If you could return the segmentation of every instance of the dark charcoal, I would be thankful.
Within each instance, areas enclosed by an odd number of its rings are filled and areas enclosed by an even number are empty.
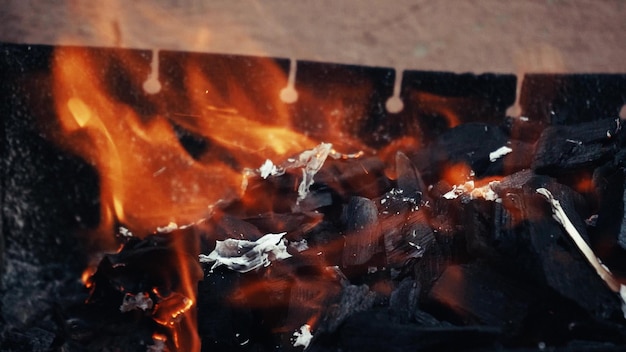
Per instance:
[[[418,314],[418,306],[421,288],[417,282],[411,278],[406,278],[399,283],[397,288],[391,293],[389,300],[389,308],[393,316],[397,318],[399,322],[405,323],[414,320]],[[423,316],[421,320],[425,320]]]
[[[414,200],[414,204],[419,204],[426,193],[426,187],[417,168],[405,154],[398,152],[395,159],[397,182],[397,188],[402,191],[403,196]]]
[[[326,315],[322,321],[320,329],[323,332],[328,332],[332,333],[336,331],[343,322],[350,316],[356,313],[370,309],[373,306],[376,299],[376,294],[370,290],[367,285],[362,285],[358,286],[354,285],[346,285],[343,289],[339,300],[332,304],[328,307]]]
[[[604,263],[610,267],[612,271],[618,274],[622,277],[626,275],[626,215],[624,207],[626,200],[626,176],[623,169],[610,164],[595,169],[593,176],[593,182],[599,205],[598,207],[597,216],[590,218],[588,222],[591,246]]]
[[[510,278],[497,273],[487,265],[480,263],[449,266],[430,291],[428,299],[434,301],[452,312],[451,319],[463,325],[483,325],[500,327],[508,331],[514,331],[519,330],[528,313],[529,308],[537,298],[536,292],[528,285],[524,285],[514,278]]]
[[[503,129],[496,126],[480,123],[468,123],[453,128],[443,133],[431,147],[433,164],[441,166],[449,164],[461,163],[462,162],[469,166],[476,174],[479,177],[485,176],[491,164],[489,154],[503,146],[506,146],[509,138]]]
[[[538,141],[532,166],[533,169],[540,173],[545,173],[556,175],[592,166],[597,166],[613,158],[618,148],[616,144],[619,138],[619,134],[623,134],[621,120],[605,119],[568,126],[552,126],[545,129]]]
[[[551,217],[551,210],[544,198],[536,193],[537,188],[544,187],[550,190],[555,199],[559,200],[566,213],[583,237],[587,238],[584,223],[576,210],[577,194],[570,189],[557,183],[546,177],[535,176],[528,172],[522,172],[514,175],[502,181],[497,189],[502,198],[502,211],[496,225],[495,243],[501,265],[512,273],[539,285],[546,285],[563,296],[575,302],[593,316],[602,319],[621,314],[620,304],[617,297],[606,285],[581,255],[561,226]]]
[[[378,210],[374,202],[366,198],[358,197],[352,197],[346,206],[345,215],[345,224],[346,229],[345,236],[345,243],[342,262],[344,266],[359,265],[366,263],[374,254],[380,251],[378,243],[380,238],[380,225],[378,222]]]

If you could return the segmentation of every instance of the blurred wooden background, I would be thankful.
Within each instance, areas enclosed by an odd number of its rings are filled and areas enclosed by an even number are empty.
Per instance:
[[[35,44],[72,44],[98,46],[112,46],[258,55],[399,68],[464,72],[626,72],[626,0],[536,0],[514,1],[488,0],[475,1],[459,0],[397,0],[393,1],[367,0],[324,0],[308,1],[274,0],[269,1],[253,0],[236,1],[220,0],[92,1],[82,0],[2,0],[0,12],[0,41]]]

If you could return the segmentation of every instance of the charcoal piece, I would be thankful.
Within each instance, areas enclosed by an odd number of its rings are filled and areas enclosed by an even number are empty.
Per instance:
[[[530,116],[523,115],[518,117],[506,117],[502,127],[505,128],[509,136],[514,140],[525,143],[534,144],[542,133],[546,126],[546,122],[542,121]]]
[[[405,233],[402,228],[406,222],[407,217],[409,213],[416,205],[413,198],[404,197],[404,191],[399,189],[394,188],[375,202],[379,205],[379,222],[382,236],[384,240],[387,263],[403,264],[403,258],[394,258],[393,252],[397,250],[402,252],[401,247],[408,244],[405,239]]]
[[[245,239],[251,241],[255,241],[263,236],[267,232],[263,232],[250,221],[242,220],[237,217],[224,213],[215,213],[207,222],[199,224],[196,229],[201,235],[204,238],[212,243],[216,240],[224,240],[229,238],[240,239]],[[203,253],[212,250],[203,248]]]
[[[503,151],[496,150],[490,154],[490,162],[483,173],[483,175],[508,175],[531,167],[535,147],[534,144],[515,140],[510,140],[503,147],[510,148]]]
[[[421,286],[421,294],[427,293],[446,268],[450,261],[448,256],[444,254],[438,241],[434,241],[431,245],[427,247],[422,257],[416,260],[413,266],[413,272],[416,282]]]
[[[543,185],[553,193],[555,199],[559,200],[568,217],[583,237],[587,240],[585,225],[575,207],[576,193],[567,187],[558,184],[546,177],[540,177],[524,171],[504,180],[495,188],[502,197],[502,211],[498,219],[500,223],[496,224],[495,247],[502,260],[498,267],[532,282],[549,287],[563,297],[573,301],[590,314],[600,319],[604,319],[621,311],[617,296],[610,290],[585,259],[561,226],[552,217],[552,210],[543,197],[536,193],[536,189]]]
[[[467,245],[467,250],[469,254],[477,258],[491,258],[499,256],[496,249],[496,234],[494,221],[500,213],[502,204],[482,199],[475,199],[468,202],[465,209],[463,227]]]
[[[279,233],[286,232],[287,239],[296,241],[303,238],[303,234],[308,232],[321,222],[323,217],[320,213],[289,213],[285,214],[277,213],[267,213],[265,214],[259,214],[253,217],[245,218],[246,222],[254,225],[263,233]]]
[[[355,314],[346,320],[337,333],[341,350],[350,351],[418,351],[425,350],[429,351],[474,350],[489,350],[501,348],[502,331],[499,327],[481,326],[459,327],[454,326],[434,327],[427,327],[411,324],[394,322],[387,311],[373,309]]]
[[[402,190],[404,196],[415,200],[415,204],[419,204],[421,201],[426,191],[426,187],[417,168],[406,155],[401,152],[397,152],[395,160],[397,181],[398,189]]]
[[[314,267],[303,266],[298,270],[291,286],[286,325],[289,330],[294,330],[308,322],[316,322],[325,316],[326,312],[330,310],[333,314],[337,313],[335,305],[342,295],[348,294],[349,289],[346,289],[346,282],[344,277],[332,269],[328,267],[321,270]]]
[[[385,251],[388,265],[395,268],[404,266],[411,260],[422,257],[426,251],[435,241],[434,233],[423,210],[419,210],[410,212],[398,231],[386,231],[384,234]]]
[[[506,145],[509,138],[503,129],[499,127],[482,123],[468,123],[453,128],[441,134],[437,140],[429,147],[432,153],[432,163],[442,171],[448,165],[463,163],[470,167],[475,173],[479,177],[485,176],[488,169],[491,163],[490,158],[491,153]]]
[[[487,265],[479,263],[474,263],[463,265],[454,265],[447,268],[429,292],[428,299],[447,309],[453,321],[467,325],[477,324],[501,327],[508,331],[519,329],[526,316],[528,309],[535,299],[536,294],[529,286],[525,286],[508,277],[496,272]]]
[[[612,159],[618,148],[615,143],[618,139],[618,135],[623,133],[620,119],[603,119],[595,121],[566,126],[552,126],[545,129],[537,142],[532,168],[539,173],[545,173],[553,175],[557,175],[576,170],[600,165],[606,161]]]
[[[594,189],[598,199],[597,213],[588,229],[590,238],[590,244],[594,251],[602,261],[606,265],[615,273],[621,276],[626,275],[626,218],[624,205],[626,201],[626,175],[622,167],[616,167],[610,163],[598,168],[594,171],[593,178]]]
[[[391,294],[389,300],[389,308],[393,316],[400,322],[407,322],[413,319],[418,309],[418,305],[421,288],[415,280],[411,278],[406,278],[401,281]]]
[[[352,315],[369,309],[373,306],[376,299],[376,295],[374,292],[370,291],[367,285],[345,285],[342,290],[339,299],[333,303],[327,308],[325,316],[322,319],[319,329],[320,331],[329,332],[331,333],[336,331],[339,326],[345,321],[345,319]]]
[[[297,211],[306,212],[315,210],[333,205],[334,200],[335,196],[335,192],[326,186],[324,185],[314,184],[310,187],[309,192],[305,198],[299,202],[296,206],[292,207],[292,211],[297,212]]]
[[[224,268],[216,268],[212,273],[206,272],[204,279],[198,283],[198,333],[202,338],[202,351],[245,351],[251,346],[255,346],[265,340],[269,339],[269,332],[256,324],[253,310],[249,306],[235,304],[230,298],[238,289],[242,282],[241,274]]]
[[[24,332],[14,331],[10,331],[2,336],[2,340],[0,340],[0,349],[3,351],[21,351],[44,352],[50,351],[54,349],[53,343],[55,342],[56,334],[53,332],[42,329],[43,328],[34,327]]]
[[[342,260],[343,266],[360,265],[366,263],[374,254],[379,252],[380,227],[378,221],[378,210],[374,202],[366,198],[360,197],[351,197],[345,209],[345,225],[346,223],[345,241]]]
[[[585,198],[571,188],[558,182],[553,178],[543,175],[539,175],[531,170],[524,170],[503,178],[500,182],[494,185],[495,192],[503,199],[507,199],[507,195],[511,195],[510,199],[516,198],[519,194],[535,195],[537,188],[547,188],[561,204],[566,213],[571,216],[570,219],[575,227],[587,241],[589,241],[586,230],[586,224],[584,220],[592,215],[587,202]]]
[[[370,198],[377,198],[391,188],[390,180],[384,175],[385,165],[379,157],[366,157],[354,159],[340,160],[327,159],[322,169],[315,176],[315,183],[324,184],[346,199],[350,196],[360,196]]]

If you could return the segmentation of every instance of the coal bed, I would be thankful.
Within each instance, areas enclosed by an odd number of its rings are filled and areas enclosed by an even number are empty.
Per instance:
[[[0,48],[2,135],[2,235],[0,239],[0,351],[354,351],[481,350],[622,351],[626,346],[626,241],[625,190],[626,132],[619,114],[626,101],[626,74],[525,74],[517,103],[515,75],[408,71],[313,62],[297,62],[297,100],[286,102],[279,98],[293,64],[283,59],[162,51],[2,44]],[[385,107],[400,73],[402,110],[391,113]],[[158,80],[158,88],[152,91],[144,86],[147,76]],[[507,108],[518,103],[521,116],[506,116]]]

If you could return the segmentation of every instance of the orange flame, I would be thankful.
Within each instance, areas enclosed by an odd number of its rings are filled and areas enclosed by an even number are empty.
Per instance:
[[[70,47],[56,49],[53,60],[53,90],[58,130],[53,136],[60,146],[81,157],[98,170],[100,190],[100,224],[94,231],[101,250],[113,250],[117,246],[112,232],[116,223],[122,223],[138,236],[144,236],[169,223],[191,224],[207,216],[212,206],[241,196],[242,169],[259,167],[265,159],[281,160],[313,147],[322,141],[352,147],[351,152],[367,149],[355,139],[357,125],[344,120],[346,101],[336,97],[315,123],[324,140],[317,140],[304,132],[298,132],[292,118],[292,108],[281,101],[279,92],[285,87],[285,73],[272,62],[262,67],[273,80],[265,82],[268,89],[254,93],[257,97],[250,97],[235,78],[228,76],[228,67],[222,67],[228,84],[225,92],[201,63],[191,60],[185,63],[185,87],[181,92],[166,88],[152,97],[141,89],[146,77],[146,62],[134,53],[102,52]],[[180,350],[198,351],[201,347],[196,327],[196,285],[199,277],[182,240],[175,240],[180,288],[166,294],[154,292],[161,300],[154,307],[153,318],[172,332],[174,347]],[[212,149],[205,154],[192,157],[183,146],[176,133],[175,125],[208,141]],[[351,102],[368,96],[361,87],[348,93]],[[88,268],[81,276],[87,286],[94,268]],[[268,290],[264,284],[245,288],[251,292]],[[315,102],[315,96],[302,91],[300,96]],[[261,111],[257,108],[259,100],[272,108]],[[315,285],[292,277],[301,287]],[[155,341],[165,341],[165,335],[155,335]],[[311,317],[312,324],[318,317]]]

